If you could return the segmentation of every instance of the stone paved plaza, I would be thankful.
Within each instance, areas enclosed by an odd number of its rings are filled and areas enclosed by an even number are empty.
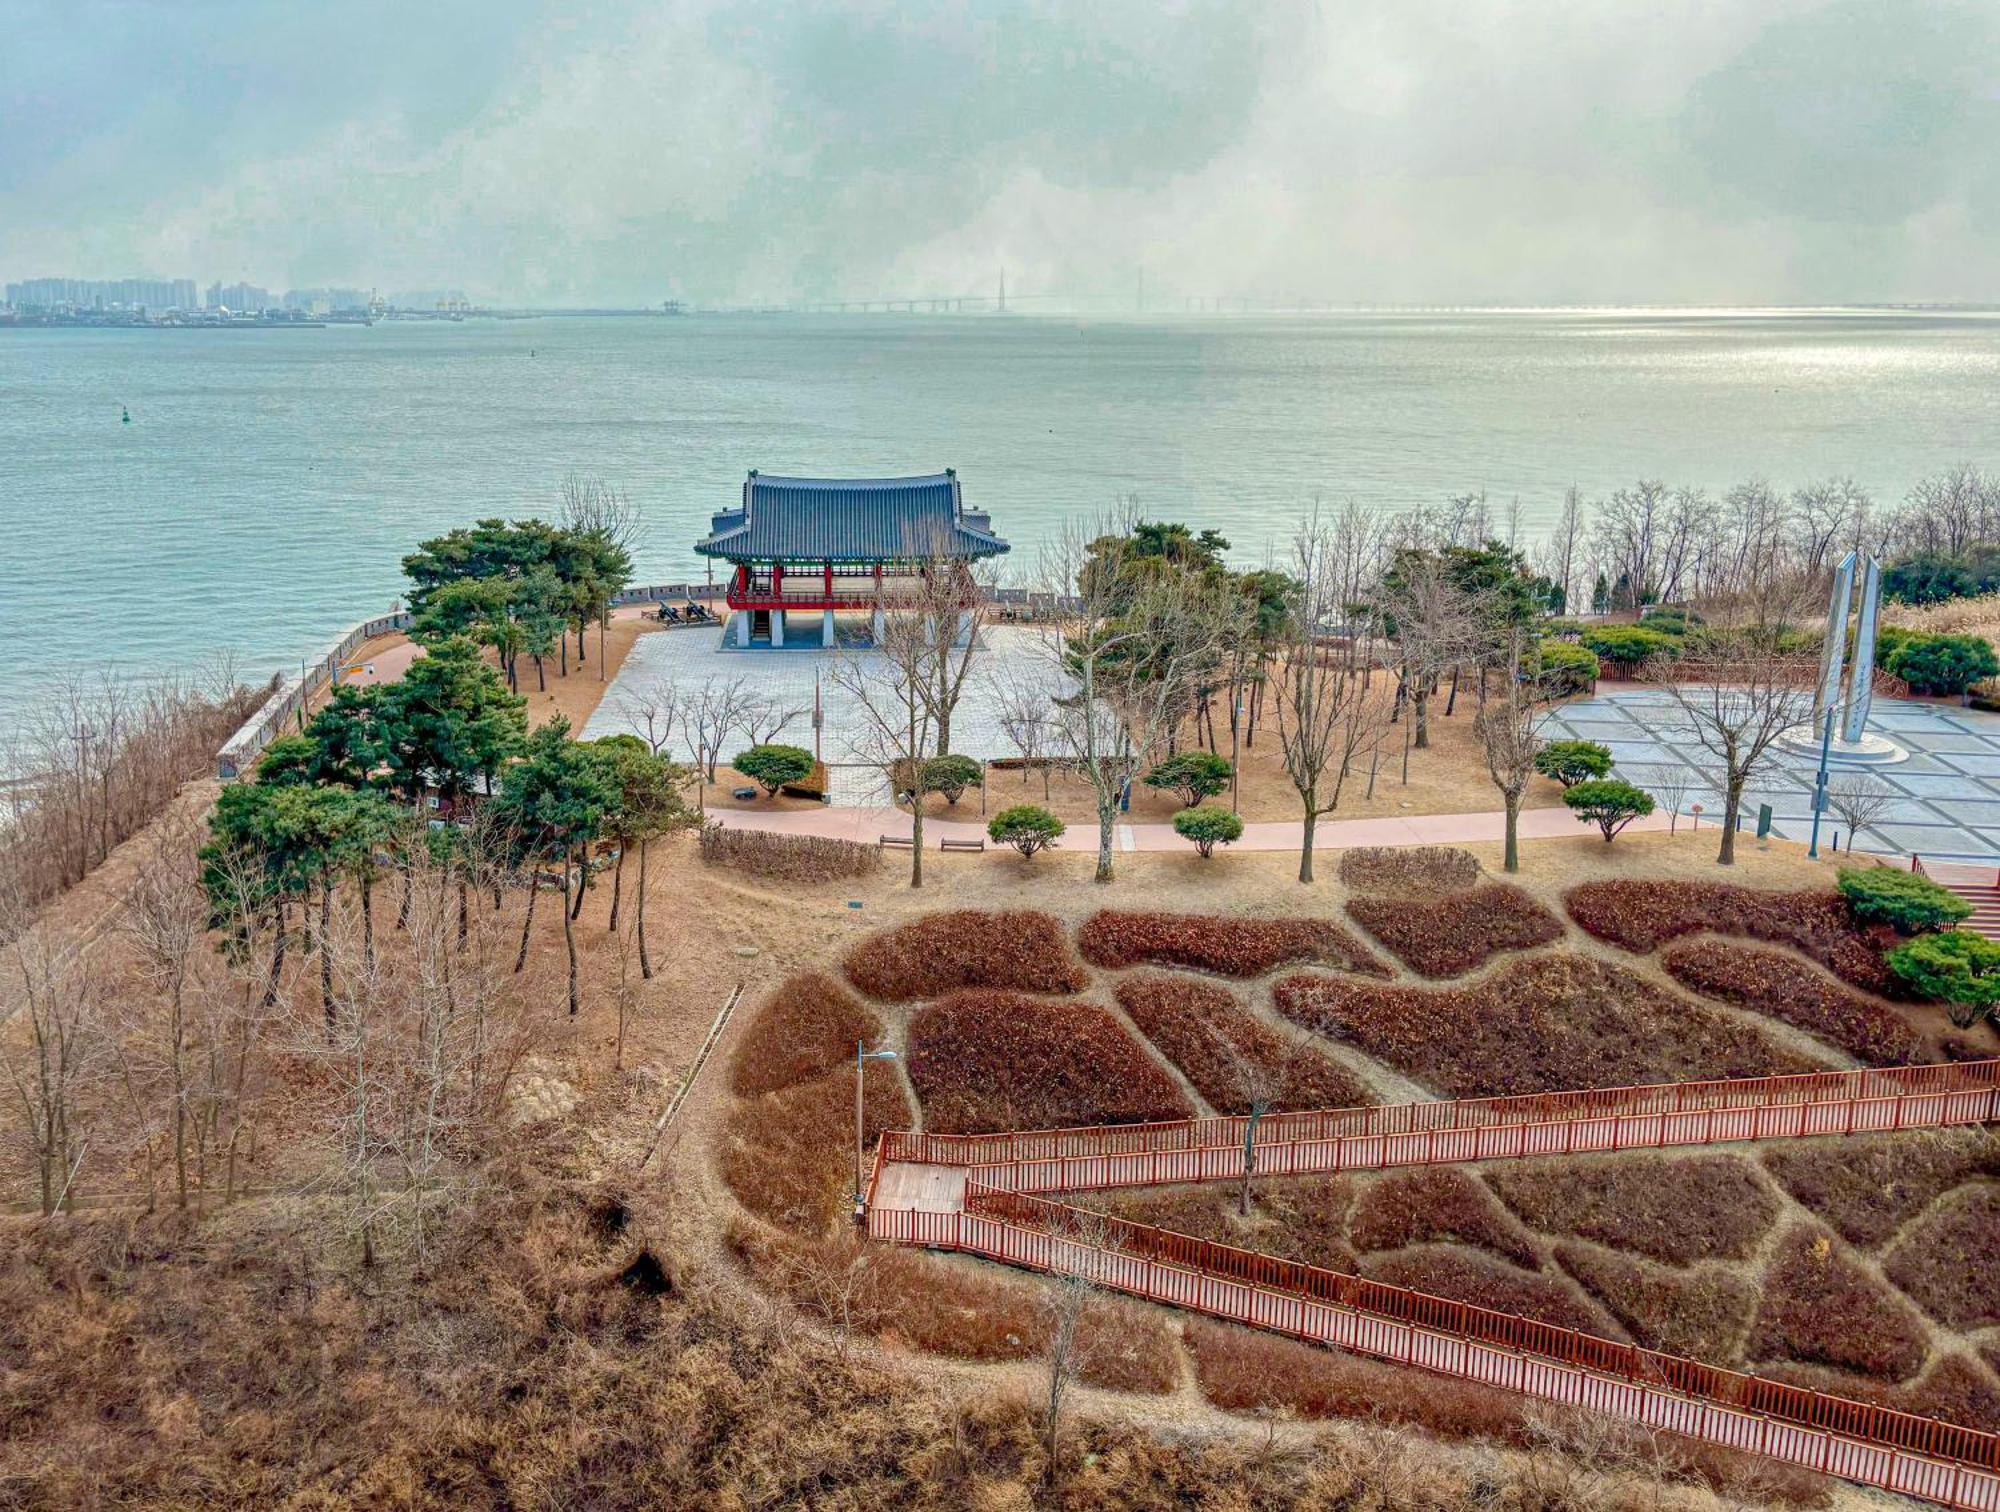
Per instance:
[[[1879,822],[1864,829],[1854,848],[1875,853],[2000,860],[2000,716],[1960,707],[1877,698],[1867,728],[1908,750],[1908,759],[1893,764],[1831,765],[1834,771],[1868,771],[1898,795]],[[1664,765],[1691,769],[1693,781],[1681,812],[1698,801],[1705,817],[1720,814],[1723,798],[1706,779],[1717,761],[1700,745],[1674,701],[1662,690],[1642,688],[1605,694],[1552,711],[1544,727],[1545,738],[1591,739],[1610,747],[1622,776],[1644,788]],[[1809,837],[1811,784],[1817,757],[1776,751],[1773,767],[1744,794],[1752,824],[1759,804],[1772,804],[1776,834],[1803,841]],[[1830,843],[1837,816],[1830,813],[1822,819],[1822,845]]]

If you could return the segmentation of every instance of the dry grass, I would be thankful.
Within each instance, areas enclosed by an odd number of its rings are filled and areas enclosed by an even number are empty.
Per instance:
[[[1362,1260],[1362,1273],[1376,1280],[1555,1325],[1615,1339],[1624,1337],[1609,1315],[1575,1295],[1569,1288],[1550,1277],[1522,1270],[1473,1251],[1447,1246],[1419,1246]]]
[[[880,847],[833,838],[755,830],[708,822],[699,833],[699,854],[705,863],[730,866],[753,876],[775,880],[814,882],[866,876],[882,868]]]
[[[1770,1145],[1761,1154],[1764,1165],[1797,1201],[1816,1213],[1852,1244],[1873,1249],[1887,1242],[1909,1220],[1944,1193],[1974,1177],[2000,1177],[2000,1139],[1984,1129],[1939,1129]]]
[[[857,1040],[875,1041],[883,1031],[880,1018],[857,1002],[840,983],[822,973],[802,973],[789,978],[764,999],[741,1037],[732,1062],[731,1089],[741,1096],[778,1091],[817,1077],[846,1063]]]
[[[852,1077],[841,1070],[808,1082],[740,1101],[730,1112],[718,1162],[725,1181],[745,1208],[779,1226],[805,1235],[821,1236],[847,1220],[851,1199],[854,1125]],[[890,1065],[870,1062],[865,1075],[865,1148],[870,1151],[885,1130],[910,1127],[913,1120],[901,1082]]]
[[[1310,962],[1368,975],[1385,976],[1389,973],[1350,933],[1331,920],[1303,918],[1254,919],[1103,910],[1086,920],[1077,934],[1084,959],[1102,968],[1117,969],[1139,964],[1178,966],[1235,977],[1258,977],[1284,964]]]
[[[1887,1277],[1934,1317],[1961,1332],[2000,1323],[2000,1186],[1982,1183],[1952,1195],[1942,1206],[1915,1222],[1885,1257],[1883,1269]]]
[[[1499,954],[1547,945],[1563,936],[1562,924],[1521,888],[1496,883],[1433,899],[1414,897],[1356,897],[1347,903],[1348,914],[1411,969],[1429,978],[1455,977],[1473,970]]]
[[[1856,925],[1838,894],[1821,891],[1773,892],[1723,883],[1680,881],[1609,880],[1583,883],[1564,894],[1571,917],[1589,933],[1636,953],[1649,953],[1672,939],[1705,931],[1791,945],[1857,988],[1880,994],[1892,985],[1881,951],[1894,938],[1889,931]]]
[[[1031,1128],[1148,1121],[1189,1116],[1190,1108],[1175,1083],[1133,1040],[1108,1009],[1086,1002],[1039,999],[1002,992],[965,990],[919,1011],[910,1022],[908,1069],[924,1109],[925,1128],[939,1133],[979,1133]]]
[[[1841,1250],[1833,1236],[1809,1224],[1799,1224],[1784,1237],[1765,1274],[1763,1302],[1751,1328],[1745,1352],[1752,1361],[1785,1360],[1822,1365],[1891,1381],[1907,1380],[1921,1369],[1929,1351],[1922,1323],[1907,1302],[1888,1291]]]
[[[1687,1003],[1627,971],[1587,957],[1558,955],[1514,963],[1473,987],[1442,989],[1357,984],[1326,976],[1296,974],[1277,983],[1273,995],[1281,1013],[1309,1028],[1349,1042],[1447,1095],[1462,1097],[1808,1071],[1820,1067],[1718,1011]]]
[[[1450,1167],[1426,1167],[1382,1175],[1362,1188],[1349,1218],[1349,1241],[1358,1252],[1396,1249],[1419,1243],[1456,1242],[1486,1250],[1531,1270],[1539,1269],[1542,1257],[1533,1239],[1472,1174]]]
[[[1733,1364],[1739,1355],[1739,1342],[1758,1302],[1757,1287],[1732,1272],[1710,1268],[1681,1273],[1593,1246],[1564,1242],[1556,1250],[1558,1262],[1613,1314],[1637,1342],[1653,1349],[1724,1365]]]
[[[1071,956],[1063,925],[1050,915],[1034,911],[988,912],[968,909],[933,913],[867,938],[850,952],[844,965],[849,980],[863,992],[883,1000],[900,1002],[929,997],[962,988],[988,988],[1051,993],[1074,993],[1087,985],[1087,978]]]
[[[1772,1016],[1838,1046],[1866,1064],[1882,1066],[1922,1064],[1937,1060],[1938,1052],[1896,1009],[1829,981],[1805,964],[1782,954],[1709,940],[1674,943],[1661,956],[1661,966],[1681,984],[1718,1000]]]
[[[1346,1222],[1355,1189],[1342,1178],[1304,1178],[1293,1180],[1266,1180],[1254,1184],[1252,1216],[1246,1220],[1238,1215],[1238,1190],[1232,1183],[1099,1194],[1089,1204],[1123,1219],[1324,1268],[1354,1273],[1357,1260],[1346,1238]]]
[[[1179,1067],[1212,1108],[1229,1115],[1250,1111],[1243,1080],[1229,1046],[1242,1061],[1283,1073],[1282,1090],[1274,1109],[1283,1110],[1356,1106],[1376,1101],[1360,1079],[1306,1043],[1296,1043],[1262,1023],[1225,987],[1184,977],[1148,974],[1120,980],[1115,992],[1120,1006],[1154,1045]]]
[[[1732,1154],[1705,1154],[1683,1158],[1627,1153],[1492,1167],[1486,1178],[1509,1207],[1530,1225],[1546,1232],[1575,1236],[1675,1265],[1750,1257],[1778,1215],[1779,1202],[1757,1179],[1753,1167]]]
[[[1340,882],[1353,893],[1389,896],[1429,896],[1466,890],[1476,885],[1482,872],[1476,858],[1467,851],[1453,847],[1358,847],[1343,851],[1338,870]]]

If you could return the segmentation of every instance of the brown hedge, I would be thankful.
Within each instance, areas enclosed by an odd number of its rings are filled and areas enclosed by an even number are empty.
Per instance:
[[[2000,1395],[1968,1356],[1956,1352],[1940,1350],[1920,1379],[1896,1387],[1820,1367],[1792,1364],[1767,1365],[1759,1374],[1794,1384],[1990,1432],[2000,1432]]]
[[[977,910],[954,910],[930,914],[902,926],[869,936],[850,952],[844,965],[849,981],[862,992],[887,1001],[909,1001],[963,988],[990,988],[1063,994],[1081,991],[1088,979],[1070,954],[1066,933],[1058,919],[1037,911],[988,912]]]
[[[1401,896],[1423,896],[1462,891],[1476,885],[1482,872],[1478,861],[1470,852],[1454,847],[1419,847],[1357,847],[1343,851],[1337,872],[1341,883],[1354,893]]]
[[[1541,1255],[1531,1236],[1478,1179],[1465,1171],[1447,1167],[1425,1167],[1382,1175],[1361,1187],[1349,1219],[1349,1240],[1361,1252],[1391,1250],[1422,1243],[1453,1242],[1484,1249],[1533,1271],[1541,1266]]]
[[[1632,952],[1647,953],[1680,936],[1706,931],[1792,945],[1862,991],[1882,993],[1892,986],[1881,952],[1894,938],[1886,928],[1858,926],[1837,894],[1823,891],[1772,892],[1725,883],[1678,881],[1607,880],[1580,884],[1563,895],[1571,917],[1589,933]]]
[[[1181,1118],[1192,1111],[1176,1084],[1142,1049],[1108,1010],[1093,1003],[1025,997],[1011,992],[959,991],[920,1011],[910,1020],[908,1069],[923,1106],[926,1129],[942,1133],[971,1133]]]
[[[1301,1034],[1296,1045],[1257,1019],[1229,990],[1219,985],[1178,976],[1147,974],[1120,980],[1115,991],[1119,1004],[1144,1035],[1184,1073],[1206,1101],[1221,1114],[1240,1114],[1249,1111],[1241,1079],[1224,1040],[1246,1062],[1284,1072],[1277,1110],[1357,1106],[1376,1102],[1361,1079],[1313,1047]]]
[[[1896,1009],[1830,981],[1796,959],[1774,952],[1707,939],[1672,944],[1661,956],[1662,967],[1681,984],[1710,997],[1777,1018],[1849,1052],[1865,1064],[1881,1066],[1924,1064],[1936,1060],[1937,1052]]]
[[[722,1177],[746,1209],[781,1227],[816,1238],[846,1222],[850,1211],[854,1126],[852,1075],[837,1070],[812,1081],[740,1101],[729,1113],[719,1157]],[[902,1084],[892,1065],[876,1061],[868,1065],[864,1085],[864,1129],[869,1151],[885,1130],[908,1127],[914,1122]]]
[[[1570,1235],[1674,1265],[1687,1265],[1710,1259],[1741,1259],[1751,1256],[1779,1214],[1780,1204],[1747,1162],[1732,1154],[1700,1154],[1682,1158],[1640,1153],[1566,1159],[1558,1166],[1542,1162],[1492,1166],[1485,1177],[1506,1204],[1531,1226],[1546,1232]]]
[[[1100,967],[1115,969],[1141,964],[1180,966],[1235,977],[1257,977],[1285,964],[1312,962],[1366,975],[1387,976],[1390,972],[1350,933],[1332,920],[1309,918],[1249,919],[1197,915],[1103,910],[1084,922],[1077,935],[1083,958]]]
[[[1238,1189],[1232,1184],[1216,1183],[1158,1190],[1108,1193],[1095,1200],[1085,1194],[1087,1204],[1131,1221],[1333,1270],[1355,1272],[1355,1256],[1346,1239],[1346,1222],[1354,1191],[1344,1177],[1262,1180],[1255,1184],[1252,1217],[1246,1221],[1237,1216]]]
[[[1765,1166],[1796,1200],[1830,1224],[1842,1237],[1863,1248],[1875,1248],[1889,1241],[1904,1224],[1946,1192],[1977,1176],[2000,1177],[2000,1139],[1985,1129],[1936,1129],[1769,1145],[1760,1155]]]
[[[733,827],[710,821],[700,829],[698,852],[705,863],[734,866],[755,876],[788,881],[815,882],[870,875],[880,869],[884,860],[879,846],[833,838],[773,832]]]
[[[1883,1260],[1884,1274],[1934,1317],[1960,1331],[1984,1328],[2000,1322],[2000,1186],[1985,1182],[1953,1194],[1943,1205],[1913,1223]]]
[[[1565,1241],[1555,1249],[1559,1263],[1618,1319],[1636,1341],[1650,1348],[1728,1366],[1738,1359],[1740,1340],[1758,1302],[1757,1287],[1738,1276],[1712,1267],[1681,1273],[1596,1247]]]
[[[1801,1223],[1784,1237],[1765,1273],[1763,1303],[1754,1319],[1745,1350],[1750,1361],[1790,1359],[1801,1363],[1818,1364],[1891,1381],[1906,1380],[1922,1368],[1929,1349],[1923,1324],[1908,1303],[1884,1287],[1843,1251],[1831,1234],[1815,1225]]]
[[[1383,1282],[1614,1339],[1625,1337],[1609,1314],[1580,1297],[1557,1279],[1520,1269],[1474,1251],[1448,1246],[1420,1246],[1361,1260],[1361,1273]]]
[[[850,1060],[857,1040],[875,1041],[883,1031],[880,1019],[861,1004],[835,979],[816,972],[790,976],[763,1000],[741,1038],[732,1061],[731,1089],[739,1095],[753,1095],[776,1091],[818,1077]]]
[[[1500,953],[1544,946],[1562,937],[1562,924],[1528,894],[1516,886],[1494,883],[1439,898],[1353,898],[1346,906],[1350,916],[1411,969],[1431,979],[1464,975]]]
[[[1273,997],[1280,1012],[1309,1028],[1349,1042],[1449,1096],[1464,1097],[1810,1071],[1821,1067],[1720,1011],[1687,1002],[1618,967],[1583,956],[1557,955],[1514,962],[1473,987],[1443,988],[1365,985],[1316,974],[1295,974],[1277,982]]]

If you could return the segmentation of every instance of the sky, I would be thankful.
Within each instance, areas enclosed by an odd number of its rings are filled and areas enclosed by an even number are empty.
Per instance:
[[[496,304],[584,305],[990,294],[1004,266],[1011,294],[1138,302],[1176,309],[1191,297],[1380,304],[2000,302],[2000,0],[1082,0],[1068,5],[1012,0],[656,0],[558,5],[519,0],[0,0],[0,277],[190,277],[288,287],[460,288]]]

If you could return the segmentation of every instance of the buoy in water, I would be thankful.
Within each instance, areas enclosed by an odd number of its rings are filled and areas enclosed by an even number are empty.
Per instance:
[[[131,423],[131,419],[128,408],[121,407],[121,423],[127,424]]]

